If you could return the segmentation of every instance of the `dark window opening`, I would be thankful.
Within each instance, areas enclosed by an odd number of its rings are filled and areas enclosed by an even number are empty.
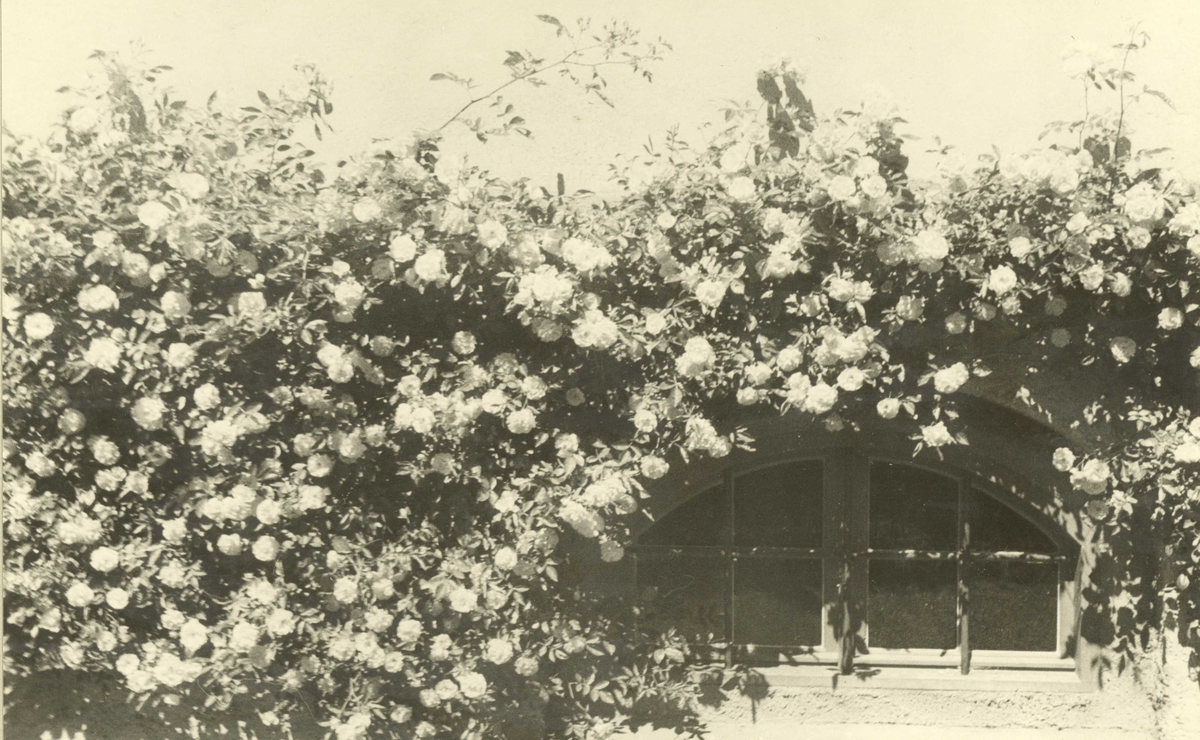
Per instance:
[[[969,670],[971,650],[1055,653],[1067,642],[1058,623],[1060,589],[1074,576],[1073,557],[1034,522],[1034,516],[970,487],[966,480],[905,464],[852,458],[854,464],[829,466],[822,460],[793,461],[732,474],[666,513],[641,536],[634,550],[643,622],[654,630],[674,629],[692,644],[709,646],[716,655],[759,662],[787,660],[799,654],[837,656],[842,639],[854,639],[860,660],[942,660]],[[846,609],[854,615],[857,635],[843,636],[837,627]]]

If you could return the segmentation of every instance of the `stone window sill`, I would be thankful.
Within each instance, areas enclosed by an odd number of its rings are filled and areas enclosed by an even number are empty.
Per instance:
[[[844,691],[887,689],[1035,692],[1042,693],[1080,693],[1093,691],[1094,687],[1082,681],[1073,670],[1065,669],[1062,661],[1046,661],[1044,667],[973,667],[970,673],[963,675],[957,667],[945,666],[878,665],[856,665],[853,674],[843,676],[833,665],[797,665],[762,667],[755,669],[771,687],[810,687]]]

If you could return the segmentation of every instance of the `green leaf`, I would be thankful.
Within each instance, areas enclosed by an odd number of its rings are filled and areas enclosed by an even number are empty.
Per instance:
[[[1146,87],[1143,91],[1144,94],[1147,94],[1157,98],[1174,110],[1176,109],[1175,106],[1168,96],[1163,92]]]

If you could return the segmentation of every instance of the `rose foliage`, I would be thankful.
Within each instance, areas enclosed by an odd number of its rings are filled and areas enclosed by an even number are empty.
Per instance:
[[[1113,123],[1090,118],[1076,141],[962,167],[925,189],[909,181],[895,117],[870,105],[818,118],[785,68],[760,78],[766,117],[731,115],[729,129],[703,148],[674,143],[647,180],[613,197],[558,195],[439,159],[435,140],[383,146],[334,168],[318,168],[299,139],[328,109],[323,85],[236,110],[174,102],[145,74],[118,75],[44,141],[6,140],[3,199],[6,663],[10,676],[61,668],[114,674],[141,700],[252,706],[269,726],[311,711],[335,737],[504,737],[531,715],[552,735],[599,736],[692,696],[686,646],[674,635],[637,635],[623,611],[597,608],[570,577],[573,556],[618,561],[648,483],[699,456],[721,457],[752,442],[731,420],[754,414],[801,414],[839,430],[882,417],[909,433],[922,455],[971,441],[954,408],[963,386],[992,371],[974,340],[1025,341],[1030,374],[1071,367],[1121,389],[1064,424],[1124,423],[1122,443],[1106,449],[1060,449],[1053,460],[1114,553],[1134,536],[1158,536],[1176,581],[1150,580],[1111,613],[1116,644],[1133,646],[1153,604],[1170,604],[1185,642],[1197,641],[1200,420],[1179,399],[1196,386],[1200,212],[1195,190],[1165,170],[1145,169]]]

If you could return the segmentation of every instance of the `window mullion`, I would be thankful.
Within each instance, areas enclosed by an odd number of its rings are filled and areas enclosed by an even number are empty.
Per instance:
[[[869,546],[869,460],[853,449],[846,449],[840,455],[838,471],[841,483],[842,497],[840,512],[842,519],[842,566],[844,579],[842,624],[843,636],[841,669],[846,672],[852,671],[859,640],[865,638],[863,631],[867,593],[867,562],[865,554]]]
[[[965,481],[958,479],[958,536],[957,572],[960,664],[960,673],[965,674],[970,672],[971,653],[970,640],[970,592],[968,583],[970,535],[971,522],[969,506],[969,488]]]
[[[844,493],[837,457],[827,453],[822,460],[823,492],[823,518],[822,547],[824,551],[822,559],[823,589],[823,631],[822,650],[831,653],[838,650],[837,618],[841,605],[839,596],[841,572],[839,555],[842,547],[842,518],[840,512]]]
[[[732,468],[726,468],[724,472],[724,488],[728,518],[727,526],[725,528],[725,546],[724,559],[726,572],[724,600],[724,615],[725,661],[727,668],[731,668],[734,660],[734,587],[735,572],[734,567],[734,492],[734,472]]]
[[[856,508],[854,499],[856,488],[853,474],[854,462],[852,449],[839,450],[836,469],[842,495],[838,510],[840,522],[839,531],[839,604],[840,608],[839,621],[840,636],[839,653],[839,670],[844,675],[852,674],[855,649],[853,602],[853,558],[855,526],[853,515]]]

